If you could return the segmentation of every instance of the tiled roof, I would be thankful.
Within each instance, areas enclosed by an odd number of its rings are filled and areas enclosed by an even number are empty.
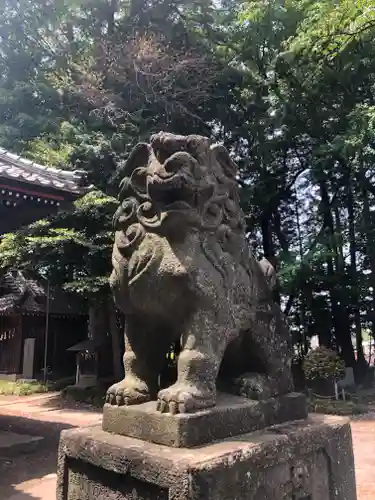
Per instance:
[[[101,338],[99,339],[87,339],[82,341],[77,344],[74,345],[67,349],[67,351],[80,352],[84,352],[95,353],[101,346],[106,344],[106,338]]]
[[[69,171],[51,168],[40,165],[34,162],[11,153],[1,148],[0,149],[0,178],[7,178],[22,182],[47,188],[51,188],[79,195],[86,193],[90,188],[87,183],[85,172],[79,171]]]
[[[5,315],[11,315],[15,313],[26,314],[43,314],[46,312],[47,292],[47,286],[46,282],[38,281],[18,270],[10,270],[1,276],[0,281],[0,316]],[[50,313],[58,315],[85,315],[85,310],[83,306],[75,297],[73,298],[61,290],[55,289],[50,289]]]

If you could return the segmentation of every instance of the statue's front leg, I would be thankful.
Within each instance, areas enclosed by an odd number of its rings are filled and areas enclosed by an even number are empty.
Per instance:
[[[132,405],[146,402],[155,397],[157,393],[158,383],[158,376],[161,370],[165,357],[165,353],[169,346],[168,339],[160,339],[155,330],[144,324],[133,316],[129,316],[126,321],[125,332],[125,352],[123,356],[125,376],[123,380],[111,386],[107,391],[106,402],[115,405]]]
[[[178,359],[177,370],[178,374],[176,383],[158,393],[157,409],[164,413],[188,413],[215,406],[216,402],[216,381],[223,354],[233,332],[218,321],[214,311],[199,311],[194,317],[187,331],[182,337],[183,347]]]

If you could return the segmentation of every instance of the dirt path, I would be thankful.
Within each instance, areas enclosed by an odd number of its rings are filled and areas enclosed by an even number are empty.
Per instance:
[[[0,500],[51,500],[55,498],[56,466],[56,455],[60,432],[64,429],[81,426],[93,425],[101,422],[101,412],[88,407],[68,403],[60,398],[58,394],[47,394],[49,395],[12,398],[0,397],[0,429],[27,434],[40,436],[44,438],[35,451],[30,454],[17,456],[13,458],[0,458]]]
[[[36,451],[29,455],[23,456],[18,456],[13,459],[0,459],[0,500],[52,500],[55,496],[55,486],[56,454],[59,436],[62,429],[99,423],[101,419],[101,413],[88,407],[84,408],[80,405],[72,405],[61,401],[57,394],[40,397],[26,397],[7,402],[0,398],[0,429],[6,428],[15,432],[26,433],[45,437],[43,441]],[[358,500],[375,500],[375,487],[374,483],[375,471],[375,412],[352,420],[352,426],[356,471]]]
[[[374,481],[375,473],[375,456],[374,452],[375,444],[375,413],[370,414],[357,418],[352,421],[353,442],[355,459],[356,474],[357,490],[358,500],[375,500],[375,485]]]

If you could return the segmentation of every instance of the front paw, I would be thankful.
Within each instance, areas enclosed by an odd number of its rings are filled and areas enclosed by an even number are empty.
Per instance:
[[[127,376],[126,378],[110,387],[107,392],[106,397],[106,403],[113,405],[123,406],[124,405],[135,405],[150,401],[150,393],[147,384],[139,380],[128,377]]]
[[[215,406],[216,402],[216,392],[205,389],[193,385],[181,384],[177,383],[169,387],[158,392],[157,411],[164,413],[178,414],[179,413],[190,413]]]

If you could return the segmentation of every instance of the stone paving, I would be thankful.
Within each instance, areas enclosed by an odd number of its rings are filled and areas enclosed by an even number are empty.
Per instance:
[[[57,394],[43,396],[18,398],[11,401],[0,397],[0,429],[6,425],[8,429],[16,432],[21,429],[25,433],[44,436],[44,439],[39,449],[27,456],[23,455],[12,459],[0,459],[0,500],[52,500],[55,496],[55,482],[56,452],[59,433],[64,428],[86,425],[95,425],[101,421],[101,412],[80,406],[73,407],[61,401]],[[354,418],[352,422],[352,427],[356,468],[358,500],[375,500],[375,455],[374,451],[375,439],[375,412],[363,416]]]
[[[25,453],[9,457],[7,452],[3,457],[0,450],[0,500],[53,500],[56,496],[55,492],[56,476],[56,456],[58,441],[61,430],[73,427],[100,424],[102,416],[100,411],[80,405],[75,405],[61,400],[58,393],[46,395],[19,397],[0,396],[0,427],[2,431],[43,437],[37,449],[31,453]]]
[[[5,500],[53,500],[56,496],[56,474],[53,473],[36,480],[27,482],[16,486],[15,491],[19,491]]]
[[[357,492],[358,500],[375,500],[375,455],[374,451],[375,445],[375,412],[373,412],[353,419],[352,424],[353,442],[355,459],[356,471]]]

